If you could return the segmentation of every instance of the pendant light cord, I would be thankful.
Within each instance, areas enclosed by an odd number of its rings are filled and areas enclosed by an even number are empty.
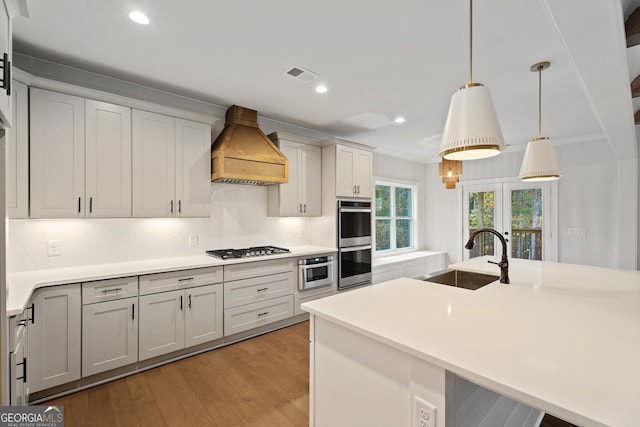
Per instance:
[[[469,20],[469,29],[470,27],[469,36],[469,85],[473,84],[472,71],[472,62],[473,56],[472,52],[473,48],[473,0],[468,1],[470,5]]]
[[[541,92],[542,88],[541,81],[541,76],[543,68],[543,66],[539,64],[538,69],[539,79],[539,83],[538,112],[538,138],[542,138],[541,129]]]

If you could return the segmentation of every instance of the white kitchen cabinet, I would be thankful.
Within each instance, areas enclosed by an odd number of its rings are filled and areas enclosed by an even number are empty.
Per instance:
[[[223,297],[223,266],[203,268],[145,275],[139,277],[140,289],[139,346],[139,360],[144,360],[195,345],[221,338],[223,333],[222,323]]]
[[[84,377],[131,364],[137,362],[138,352],[138,305],[137,290],[138,280],[136,276],[82,283],[82,376]]]
[[[86,99],[80,97],[32,88],[30,110],[30,160],[31,218],[127,217],[131,215],[131,163],[130,108]]]
[[[268,216],[300,217],[305,216],[321,216],[321,156],[321,147],[289,141],[281,137],[276,141],[279,148],[289,161],[289,183],[269,186],[268,191]]]
[[[9,358],[9,404],[13,406],[22,406],[27,405],[29,392],[27,369],[28,361],[28,318],[26,315],[29,310],[25,310],[21,315],[9,317],[9,347],[10,351]]]
[[[160,114],[137,110],[133,110],[133,217],[205,217],[209,215],[210,193],[210,156],[211,130],[209,125],[178,119]]]
[[[347,146],[336,145],[336,193],[337,197],[354,197],[371,198],[373,185],[372,168],[372,152],[361,149]]]
[[[177,205],[176,216],[183,217],[210,217],[211,195],[210,170],[211,166],[211,125],[182,119],[176,119],[175,125],[176,159],[175,198]]]
[[[223,333],[222,322],[223,303],[222,298],[222,284],[215,284],[206,286],[140,296],[139,355],[139,360],[144,360],[195,345],[221,338]]]
[[[29,325],[28,342],[29,350],[28,365],[27,369],[30,393],[36,392],[67,383],[79,379],[81,374],[81,292],[80,283],[67,285],[47,287],[35,291],[31,300],[33,308]]]
[[[6,0],[0,3],[0,58],[2,69],[0,69],[0,119],[4,128],[11,127],[13,122],[11,103],[12,103],[13,89],[11,85],[12,40],[12,17]]]
[[[11,89],[13,117],[13,126],[9,129],[7,141],[6,180],[6,205],[8,218],[28,218],[29,188],[29,131],[28,86],[13,80]]]
[[[84,98],[39,89],[31,87],[30,96],[30,209],[32,218],[74,218],[84,216],[84,150],[85,127],[84,117],[85,111]]]
[[[85,155],[86,159],[85,168],[85,211],[87,217],[131,217],[131,108],[87,99],[85,105],[86,134],[85,139]]]
[[[223,336],[223,285],[220,284],[192,288],[185,290],[186,297],[185,320],[185,348],[215,340]]]

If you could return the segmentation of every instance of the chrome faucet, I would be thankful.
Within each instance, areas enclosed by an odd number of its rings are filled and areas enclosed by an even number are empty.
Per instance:
[[[508,274],[508,266],[507,249],[506,242],[504,238],[500,233],[493,229],[487,228],[482,228],[475,231],[471,234],[469,239],[465,245],[465,248],[471,250],[474,246],[474,239],[478,234],[486,232],[491,233],[495,235],[501,240],[502,246],[502,255],[500,262],[487,261],[490,263],[495,264],[499,266],[501,271],[499,279],[500,283],[510,284],[510,280]]]

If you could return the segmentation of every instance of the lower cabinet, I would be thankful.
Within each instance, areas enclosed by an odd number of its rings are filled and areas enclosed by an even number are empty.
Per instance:
[[[226,336],[241,332],[291,317],[294,311],[293,302],[293,295],[288,295],[242,306],[226,309],[224,316],[224,333]]]
[[[144,360],[179,350],[191,346],[221,338],[223,334],[222,322],[223,298],[223,288],[221,283],[205,286],[140,296],[139,341],[139,360]]]
[[[82,323],[82,375],[85,377],[137,362],[138,353],[138,344],[137,297],[132,297],[88,305],[83,306]]]
[[[23,313],[23,315],[14,316],[9,319],[9,345],[10,349],[9,358],[9,404],[13,406],[22,406],[27,405],[29,393],[27,369],[28,359],[28,317]]]
[[[54,286],[36,290],[31,300],[33,307],[30,320],[28,337],[29,353],[27,372],[30,393],[61,385],[79,379],[81,375],[81,288],[79,283],[60,286]]]

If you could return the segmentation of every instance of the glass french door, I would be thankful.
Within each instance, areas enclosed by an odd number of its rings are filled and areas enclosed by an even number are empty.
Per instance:
[[[548,183],[526,183],[519,181],[512,182],[463,185],[463,240],[466,241],[472,232],[480,228],[492,228],[503,234],[507,243],[507,250],[509,258],[516,258],[534,260],[557,260],[557,240],[553,231],[557,226],[557,206],[552,197],[553,193],[557,194],[557,184]],[[466,260],[474,257],[486,255],[502,255],[501,241],[491,233],[482,233],[476,237],[474,249],[470,250],[463,249],[462,259]]]

